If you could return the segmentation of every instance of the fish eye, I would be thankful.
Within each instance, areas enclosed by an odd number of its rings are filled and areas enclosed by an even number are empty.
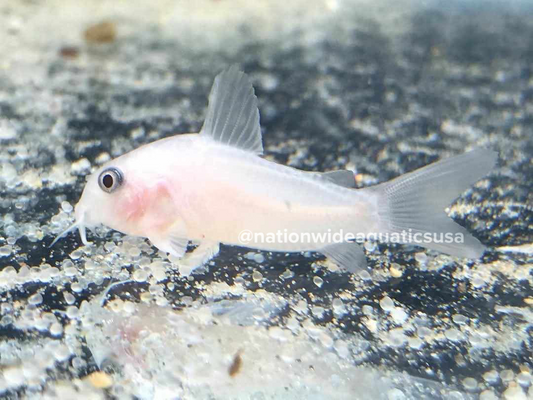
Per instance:
[[[121,186],[123,182],[123,177],[122,172],[118,169],[114,167],[110,167],[105,170],[99,175],[98,182],[100,187],[104,192],[111,193],[113,192]]]

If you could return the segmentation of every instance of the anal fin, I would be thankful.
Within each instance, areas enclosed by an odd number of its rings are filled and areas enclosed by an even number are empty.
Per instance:
[[[335,171],[331,171],[318,174],[323,178],[336,184],[343,187],[350,188],[356,188],[354,173],[349,170],[339,170]]]
[[[353,273],[357,272],[366,267],[366,257],[362,249],[357,242],[343,242],[341,243],[335,243],[327,246],[320,250],[321,253],[330,258],[341,268],[349,272]]]

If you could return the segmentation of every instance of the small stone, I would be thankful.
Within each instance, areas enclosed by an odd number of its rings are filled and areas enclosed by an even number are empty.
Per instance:
[[[28,299],[28,303],[33,305],[37,305],[41,304],[43,300],[43,296],[39,293],[35,293],[35,294],[29,297]]]
[[[138,269],[134,271],[133,275],[133,279],[137,282],[146,282],[148,278],[148,273],[143,269]]]
[[[379,302],[380,306],[384,311],[389,312],[394,308],[394,303],[392,299],[388,296],[384,296]]]
[[[426,254],[424,253],[416,253],[415,255],[415,259],[421,266],[425,266],[427,264],[428,260],[428,258]]]
[[[516,378],[517,383],[524,387],[528,387],[531,386],[532,381],[532,377],[530,373],[531,372],[524,371],[520,373],[519,373]]]
[[[0,257],[2,257],[9,256],[12,252],[12,247],[8,245],[0,247]]]
[[[517,386],[513,385],[508,388],[503,394],[504,399],[507,400],[527,400],[527,397],[525,393],[521,387],[516,385]]]
[[[3,375],[5,382],[6,383],[8,387],[17,387],[23,385],[25,381],[25,378],[20,368],[18,367],[8,367],[3,370]]]
[[[323,279],[317,276],[313,277],[313,282],[317,287],[321,288],[324,282]]]
[[[479,400],[499,400],[498,396],[492,391],[490,390],[484,390],[484,391],[480,393]]]
[[[53,322],[49,329],[51,335],[55,336],[59,336],[63,333],[63,329],[62,325],[58,322],[55,322],[54,324]]]
[[[374,314],[374,308],[372,306],[368,305],[364,305],[362,308],[362,311],[364,315],[370,316]]]
[[[459,325],[462,325],[467,323],[468,322],[468,318],[463,315],[459,314],[455,314],[452,318],[455,323]]]
[[[63,298],[64,298],[66,303],[70,305],[74,304],[76,301],[76,299],[71,293],[67,292],[63,292]]]
[[[477,390],[478,386],[478,381],[473,378],[470,377],[466,378],[462,381],[464,388],[468,391],[472,392]]]
[[[393,308],[390,313],[390,314],[392,318],[396,324],[401,325],[407,321],[408,317],[408,315],[406,311],[400,307],[393,307]]]
[[[63,201],[61,204],[61,208],[64,212],[69,213],[73,211],[73,206],[67,201]]]
[[[254,271],[252,275],[252,278],[254,282],[261,282],[263,279],[263,275],[258,271]]]
[[[53,354],[55,359],[60,362],[65,361],[70,357],[71,353],[69,349],[66,345],[62,344],[60,344],[53,350]]]
[[[69,319],[75,319],[79,317],[79,309],[75,306],[70,306],[66,308],[66,314]]]
[[[403,275],[403,271],[399,264],[393,263],[392,265],[391,263],[390,270],[391,276],[395,278],[399,278]]]
[[[364,248],[369,252],[373,252],[376,248],[376,243],[371,241],[366,241],[364,244]]]
[[[450,328],[444,332],[445,337],[451,341],[461,341],[465,339],[465,337],[463,333],[459,330],[455,328]]]
[[[372,278],[370,274],[367,270],[360,270],[358,274],[361,279],[365,281],[371,280]]]
[[[256,262],[260,264],[261,263],[265,261],[265,257],[262,254],[258,253],[254,255],[253,260]]]
[[[109,21],[106,21],[93,25],[86,29],[84,33],[84,37],[87,43],[94,44],[112,43],[115,40],[117,35],[117,31],[114,23]]]
[[[112,386],[114,382],[112,376],[104,372],[100,371],[96,371],[87,376],[87,379],[90,383],[92,385],[96,388],[102,389],[106,389]]]
[[[87,158],[83,158],[81,159],[76,161],[71,164],[71,171],[76,174],[80,174],[84,172],[89,170],[91,166],[90,162]]]
[[[500,373],[500,376],[503,382],[509,382],[513,380],[515,376],[514,372],[512,370],[508,369],[504,370]]]

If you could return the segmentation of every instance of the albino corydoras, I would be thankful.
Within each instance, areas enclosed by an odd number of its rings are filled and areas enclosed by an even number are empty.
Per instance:
[[[106,163],[90,176],[75,210],[76,222],[65,232],[78,228],[83,243],[87,244],[85,229],[101,224],[129,235],[147,237],[158,249],[180,258],[186,272],[204,263],[218,253],[220,243],[264,250],[289,252],[316,251],[329,257],[343,268],[352,271],[365,266],[365,256],[358,243],[350,239],[333,241],[333,235],[327,233],[343,232],[344,237],[396,233],[402,242],[414,244],[460,257],[478,258],[484,252],[484,246],[463,228],[446,215],[444,209],[465,190],[491,170],[497,159],[496,153],[487,149],[479,149],[440,161],[382,184],[357,190],[352,171],[337,171],[325,173],[306,172],[264,159],[257,101],[249,78],[233,66],[216,76],[210,95],[206,119],[200,133],[177,135],[150,143]],[[423,234],[437,235],[445,233],[462,240],[444,241],[428,240]],[[272,240],[277,232],[284,232],[299,240]],[[188,243],[196,244],[198,248],[186,254]],[[410,235],[408,240],[399,234],[409,231]],[[241,232],[249,233],[244,244]]]

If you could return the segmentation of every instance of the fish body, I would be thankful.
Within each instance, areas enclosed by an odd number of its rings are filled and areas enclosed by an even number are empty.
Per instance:
[[[119,166],[125,178],[117,204],[104,211],[101,207],[79,207],[88,225],[94,225],[103,213],[113,217],[106,224],[112,228],[128,234],[149,237],[155,244],[169,234],[195,241],[207,240],[233,245],[243,245],[238,235],[245,230],[255,233],[274,234],[282,230],[300,235],[305,232],[325,234],[329,231],[370,232],[375,230],[377,203],[375,194],[353,190],[336,184],[315,174],[274,163],[243,150],[221,144],[197,134],[185,134],[154,142],[116,159],[101,167],[102,171],[111,166]],[[266,243],[252,240],[247,244],[257,249],[279,251],[298,251],[317,250],[329,243],[308,242],[302,243],[298,241]],[[85,198],[104,197],[96,182],[90,182],[97,192],[84,194],[80,203],[85,204]]]
[[[465,257],[479,257],[485,246],[449,218],[442,210],[472,184],[488,172],[496,162],[496,154],[490,150],[480,149],[433,164],[380,185],[356,190],[353,173],[349,171],[322,173],[307,172],[272,162],[261,157],[263,151],[257,101],[251,83],[245,74],[232,67],[217,76],[210,94],[206,120],[200,133],[178,135],[153,142],[108,162],[90,176],[75,210],[76,222],[70,229],[78,228],[85,244],[85,228],[101,224],[130,235],[146,237],[158,248],[177,257],[184,257],[189,241],[198,244],[198,249],[186,255],[191,270],[204,263],[218,252],[219,244],[242,245],[263,250],[297,252],[302,251],[318,251],[330,257],[344,268],[353,271],[365,265],[364,254],[358,245],[333,233],[351,236],[390,233],[451,233],[463,235],[462,243],[428,243],[418,240],[402,241]],[[250,233],[244,242],[242,235],[243,231]]]

